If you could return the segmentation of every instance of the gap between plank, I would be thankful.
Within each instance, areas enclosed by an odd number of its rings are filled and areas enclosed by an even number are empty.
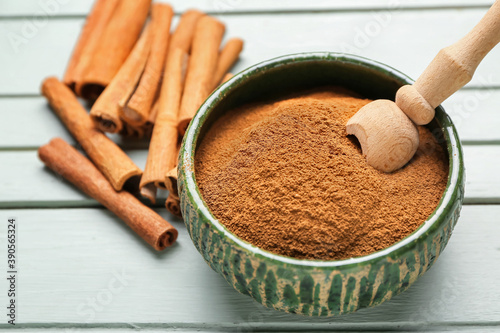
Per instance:
[[[0,210],[19,209],[75,209],[86,208],[105,209],[105,207],[96,201],[90,198],[88,199],[69,201],[26,201],[0,202]],[[166,208],[164,203],[167,198],[162,196],[158,196],[155,204],[150,203],[147,199],[139,199],[142,203],[151,208]]]
[[[127,142],[125,146],[119,143],[116,144],[123,150],[125,150],[125,152],[129,151],[142,150],[148,150],[149,143],[145,142]],[[4,147],[0,147],[0,152],[25,151],[34,151],[38,150],[40,146],[2,146]],[[80,146],[71,145],[74,147],[81,151],[81,150]],[[48,141],[43,143],[44,144],[48,143]]]
[[[23,209],[79,209],[84,208],[105,209],[105,207],[93,199],[82,199],[84,200],[66,201],[26,201],[0,202],[0,210]],[[463,202],[463,206],[475,206],[496,205],[500,205],[500,197],[474,197],[470,198],[465,198]],[[164,202],[167,197],[159,196],[156,203],[154,205],[145,199],[139,199],[142,203],[151,208],[164,208]]]
[[[500,140],[461,140],[462,145],[467,146],[491,146],[500,145]]]
[[[210,15],[225,16],[248,15],[266,15],[289,14],[307,14],[330,13],[370,12],[373,11],[378,11],[386,9],[389,5],[388,3],[387,6],[374,6],[334,8],[316,9],[299,8],[295,9],[271,9],[240,11],[229,10],[225,11],[205,11],[206,14]],[[427,5],[422,6],[412,5],[407,7],[403,4],[396,10],[400,11],[439,10],[447,10],[454,9],[458,10],[467,9],[488,9],[491,5],[478,4],[458,5],[435,5],[437,6]],[[85,19],[87,15],[85,14],[65,14],[49,16],[47,17],[52,20],[81,19]],[[0,20],[22,20],[35,15],[33,14],[29,14],[25,15],[0,15]],[[178,16],[183,13],[175,12],[175,15]]]
[[[39,98],[43,97],[43,95],[38,93],[33,93],[5,94],[0,92],[0,99],[19,98]],[[487,85],[489,86],[471,84],[461,88],[460,90],[470,91],[473,90],[500,90],[500,85]]]
[[[387,331],[427,331],[439,329],[451,329],[455,330],[466,329],[479,329],[488,327],[493,328],[500,327],[500,322],[430,322],[405,322],[383,323],[338,323],[324,322],[314,323],[310,321],[302,323],[300,322],[280,323],[254,323],[250,322],[234,323],[200,324],[178,323],[42,323],[16,324],[16,328],[21,329],[53,329],[64,330],[73,328],[77,328],[123,329],[131,330],[146,329],[166,329],[178,331],[189,330],[196,330],[224,332],[230,332],[240,328],[249,328],[253,332],[296,332],[345,331],[353,332],[374,331],[380,332]],[[0,324],[0,329],[12,327],[7,324]]]
[[[500,146],[500,140],[461,140],[461,144],[464,146]],[[0,152],[13,152],[18,151],[22,152],[29,151],[35,151],[39,149],[39,146],[4,146],[0,148]],[[127,143],[126,147],[120,144],[117,145],[126,151],[145,150],[149,149],[147,143],[138,142],[136,143]]]

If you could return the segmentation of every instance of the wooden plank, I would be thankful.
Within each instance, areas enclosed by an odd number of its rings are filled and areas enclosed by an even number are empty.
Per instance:
[[[500,143],[500,133],[497,128],[500,128],[500,114],[498,111],[498,105],[500,105],[500,90],[496,89],[462,89],[443,103],[445,109],[452,119],[458,131],[461,140],[466,144],[493,143]]]
[[[499,173],[500,155],[500,146],[491,146],[486,145],[482,146],[464,146],[465,155],[466,175],[465,197],[467,203],[500,203],[500,177]]]
[[[50,110],[45,98],[41,97],[31,98],[0,98],[0,111],[2,119],[0,123],[0,133],[2,133],[2,147],[8,149],[25,148],[36,148],[46,143],[53,137],[58,136],[73,143],[74,141],[69,133],[64,127],[55,114]]]
[[[0,175],[0,184],[2,184],[2,191],[0,191],[0,208],[19,207],[67,207],[96,206],[96,202],[92,201],[44,167],[37,157],[36,151],[0,151],[0,164],[2,168]],[[498,168],[500,153],[500,146],[496,145],[474,146],[464,146],[466,167],[466,203],[500,203],[500,175]],[[147,150],[128,150],[127,152],[140,168],[144,167],[147,156]]]
[[[446,326],[481,325],[485,326],[498,325],[500,289],[496,288],[500,247],[498,242],[500,205],[464,206],[458,225],[448,246],[433,268],[406,292],[380,306],[337,318],[311,319],[265,309],[249,298],[236,292],[217,274],[209,269],[192,244],[181,221],[162,210],[158,211],[174,224],[180,231],[178,244],[161,253],[154,252],[109,212],[99,209],[22,210],[3,210],[2,217],[12,216],[18,219],[19,281],[20,326],[94,325],[101,327],[129,328],[133,327],[229,330],[321,330],[412,330]],[[5,248],[5,233],[0,233],[0,247]],[[5,290],[5,279],[0,279],[0,289]]]
[[[25,149],[35,149],[44,144],[54,137],[61,137],[74,145],[74,140],[61,122],[50,108],[45,98],[41,96],[35,97],[16,97],[0,98],[0,112],[2,119],[0,123],[0,133],[2,133],[2,140],[0,143],[0,150]],[[119,135],[110,135],[111,139],[120,145],[130,149],[147,149],[149,141],[126,138]]]
[[[474,26],[484,14],[485,8],[463,10],[449,9],[431,11],[423,10],[386,12],[344,12],[293,14],[226,15],[220,17],[228,26],[227,36],[239,36],[247,40],[241,59],[234,68],[235,72],[261,61],[285,54],[309,51],[339,51],[357,54],[386,63],[416,78],[423,70],[441,48],[460,38]],[[47,21],[45,25],[22,37],[27,23],[21,20],[0,20],[0,31],[4,37],[0,40],[2,76],[10,79],[0,81],[0,95],[24,94],[38,94],[40,82],[48,75],[62,75],[74,44],[83,23],[83,19],[60,19]],[[500,73],[500,62],[496,61],[500,55],[500,48],[496,48],[481,64],[470,86],[500,86],[500,76],[493,73]],[[13,36],[17,36],[23,42],[13,43]]]
[[[50,109],[43,97],[35,97],[27,98],[16,97],[12,98],[0,98],[0,113],[3,120],[0,124],[0,133],[2,133],[2,139],[0,143],[0,150],[13,149],[34,149],[49,141],[52,137],[59,136],[72,143],[75,142],[61,123]],[[455,122],[461,139],[468,143],[481,142],[500,142],[500,133],[498,129],[500,125],[500,114],[496,108],[500,103],[500,88],[491,90],[461,90],[444,103],[445,108]],[[123,138],[117,135],[112,135],[111,138],[120,145],[128,149],[147,149],[148,144],[146,140],[141,141]]]
[[[288,11],[313,11],[336,10],[360,10],[385,9],[395,4],[403,9],[426,8],[485,6],[491,5],[493,1],[489,0],[416,0],[397,1],[381,0],[327,0],[306,2],[301,0],[276,0],[272,1],[260,0],[247,1],[239,0],[177,0],[155,2],[169,2],[178,13],[194,7],[204,11],[221,13],[226,12],[253,12],[258,11],[265,12]],[[58,16],[71,15],[86,15],[90,9],[94,1],[90,0],[69,1],[65,0],[25,0],[21,1],[5,1],[0,4],[0,13],[2,17],[42,15]]]
[[[0,196],[0,208],[7,207],[95,207],[100,205],[89,197],[44,166],[42,162],[38,159],[36,151],[6,151],[0,153],[0,164],[2,168],[2,172],[0,175],[0,184],[2,184],[2,190]],[[128,154],[140,168],[144,168],[147,156],[147,150],[129,150]],[[168,192],[160,190],[157,206],[163,206]]]

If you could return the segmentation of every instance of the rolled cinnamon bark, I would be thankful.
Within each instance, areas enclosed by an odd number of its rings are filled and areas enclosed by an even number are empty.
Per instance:
[[[82,76],[88,66],[99,43],[99,38],[103,33],[119,1],[120,0],[97,0],[94,5],[91,12],[88,16],[85,24],[83,28],[66,69],[63,82],[70,87],[70,89],[74,90],[77,83],[81,84]]]
[[[131,137],[137,139],[148,139],[150,140],[155,121],[158,108],[158,100],[156,100],[153,106],[150,114],[148,119],[145,124],[138,126],[131,125],[123,121],[123,130],[119,133],[123,136]]]
[[[146,130],[144,127],[140,126],[136,127],[132,125],[125,123],[124,122],[122,130],[120,133],[122,136],[131,138],[136,139],[141,139],[145,137],[146,135]]]
[[[234,75],[235,74],[230,73],[226,73],[222,80],[220,84],[222,84],[226,82],[231,79]]]
[[[149,149],[145,170],[140,183],[141,194],[155,203],[156,187],[167,189],[165,182],[165,177],[168,171],[176,166],[176,148],[178,139],[177,122],[177,115],[182,94],[183,80],[187,59],[187,54],[182,50],[177,48],[169,52],[169,58],[167,61],[164,79],[162,84],[158,107],[158,114],[156,118]]]
[[[83,73],[81,82],[76,84],[76,90],[79,95],[87,99],[95,100],[111,81],[127,58],[138,38],[140,34],[147,17],[152,0],[120,0],[104,30],[100,36],[91,36],[99,39],[98,45],[95,49],[91,60]]]
[[[55,138],[48,144],[41,147],[38,151],[39,158],[43,161],[44,164],[80,189],[85,193],[99,202],[115,214],[121,219],[136,233],[156,250],[160,251],[174,243],[178,235],[178,231],[155,212],[143,204],[131,194],[125,191],[117,192],[106,179],[92,163],[75,149],[63,140],[59,138]]]
[[[177,27],[171,38],[168,55],[166,60],[164,78],[160,90],[157,113],[149,148],[148,156],[145,169],[140,184],[140,194],[155,204],[156,198],[157,188],[165,189],[169,187],[165,182],[168,171],[175,167],[177,158],[177,152],[176,148],[178,139],[177,126],[177,121],[183,87],[183,82],[187,64],[187,54],[190,50],[197,22],[204,14],[195,10],[189,10],[182,15]]]
[[[153,113],[157,112],[154,108],[148,120],[145,124],[136,127],[125,122],[123,123],[123,127],[119,134],[125,137],[130,137],[136,139],[150,139],[154,125],[154,122],[156,117]],[[157,111],[157,106],[156,109]]]
[[[119,133],[121,136],[126,137],[133,137],[135,132],[134,131],[127,123],[123,123],[123,125]]]
[[[228,40],[220,53],[216,69],[214,75],[212,85],[212,90],[216,88],[221,82],[224,76],[237,60],[243,48],[243,40],[239,38],[233,38]]]
[[[118,72],[110,83],[102,93],[91,108],[90,115],[96,127],[105,132],[116,133],[121,131],[123,124],[120,118],[120,104],[126,103],[134,91],[144,70],[147,60],[151,45],[152,34],[151,25],[148,24],[132,51]]]
[[[200,18],[204,16],[202,12],[195,10],[188,10],[182,15],[174,33],[172,35],[165,67],[164,81],[161,86],[156,119],[151,140],[145,171],[141,180],[141,194],[149,199],[154,203],[156,199],[156,188],[167,189],[172,187],[169,183],[169,178],[165,176],[176,166],[178,152],[177,145],[177,120],[183,88],[183,83],[187,65],[188,54],[190,51],[196,26]]]
[[[122,117],[129,123],[135,126],[141,126],[147,121],[157,92],[164,67],[168,48],[171,21],[173,16],[173,10],[168,4],[155,3],[152,7],[152,18],[150,23],[152,32],[152,43],[147,62],[145,68],[138,85],[131,98],[122,105]]]
[[[196,10],[188,10],[182,15],[173,35],[172,34],[171,41],[169,47],[170,52],[176,48],[182,49],[185,53],[189,54],[191,50],[192,42],[196,27],[197,24],[200,18],[206,14]]]
[[[167,190],[172,194],[177,197],[178,197],[177,180],[177,170],[178,172],[177,165],[177,158],[175,160],[175,166],[168,171],[166,177]],[[180,145],[180,141],[179,143],[176,150],[176,157],[179,157],[178,156]]]
[[[213,17],[205,16],[198,21],[193,40],[192,49],[192,53],[190,58],[184,90],[182,98],[178,122],[178,129],[180,134],[184,135],[186,129],[193,116],[212,90],[215,70],[218,58],[219,48],[225,29],[224,25]]]
[[[50,77],[45,79],[42,85],[42,93],[47,99],[55,112],[70,132],[82,147],[97,167],[110,182],[115,190],[121,190],[126,182],[136,176],[140,176],[142,172],[122,150],[104,134],[94,127],[93,123],[85,109],[79,103],[72,91],[55,77]]]
[[[143,135],[147,138],[151,138],[154,126],[157,116],[159,107],[158,104],[158,98],[154,103],[151,109],[148,119],[144,125],[142,126],[144,129],[145,134]]]
[[[179,198],[171,194],[170,193],[166,200],[165,205],[167,210],[174,215],[182,218],[182,215],[180,207],[180,203]]]
[[[156,120],[158,114],[159,106],[159,99],[156,99],[156,100],[153,104],[151,112],[148,118],[147,123],[154,124]]]

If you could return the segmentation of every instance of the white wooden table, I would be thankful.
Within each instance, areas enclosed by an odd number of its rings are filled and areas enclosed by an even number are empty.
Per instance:
[[[61,76],[92,0],[0,0],[0,253],[0,328],[6,328],[7,284],[5,277],[7,217],[15,217],[18,222],[18,243],[19,265],[17,326],[27,331],[126,331],[141,328],[151,331],[324,331],[335,330],[358,331],[411,331],[420,329],[439,331],[500,332],[500,130],[500,47],[493,51],[480,66],[472,82],[443,104],[455,121],[464,145],[467,173],[466,198],[461,217],[447,248],[433,268],[406,292],[378,307],[335,318],[317,319],[285,314],[263,308],[248,297],[239,294],[205,264],[188,237],[182,222],[158,206],[156,210],[180,230],[178,243],[162,253],[155,253],[108,211],[44,168],[37,158],[36,149],[56,135],[75,142],[49,109],[38,91],[41,80],[50,75]],[[309,1],[177,0],[171,2],[178,13],[190,7],[196,7],[215,15],[227,24],[227,36],[241,36],[247,42],[236,72],[262,60],[285,54],[306,51],[346,51],[384,62],[416,78],[441,47],[451,44],[473,27],[491,4],[492,0],[333,0]],[[144,143],[125,142],[115,138],[140,166],[144,166],[147,151]]]

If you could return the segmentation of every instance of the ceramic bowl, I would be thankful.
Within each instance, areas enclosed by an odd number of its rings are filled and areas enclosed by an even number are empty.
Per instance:
[[[325,85],[343,86],[368,98],[376,99],[380,98],[393,99],[399,86],[413,82],[410,78],[395,69],[371,60],[351,55],[325,52],[288,55],[260,63],[241,72],[215,90],[199,109],[185,135],[179,159],[178,184],[182,212],[187,229],[194,244],[207,263],[238,291],[249,296],[267,307],[282,311],[310,316],[329,316],[349,313],[365,307],[375,306],[406,290],[431,267],[445,247],[459,216],[464,194],[464,169],[462,148],[454,125],[442,107],[436,108],[436,118],[428,126],[439,141],[447,148],[449,160],[449,174],[447,186],[438,206],[429,218],[412,234],[387,248],[365,256],[333,261],[301,260],[274,254],[247,243],[229,231],[213,216],[198,189],[194,161],[197,147],[212,123],[224,113],[239,105],[292,91]]]

